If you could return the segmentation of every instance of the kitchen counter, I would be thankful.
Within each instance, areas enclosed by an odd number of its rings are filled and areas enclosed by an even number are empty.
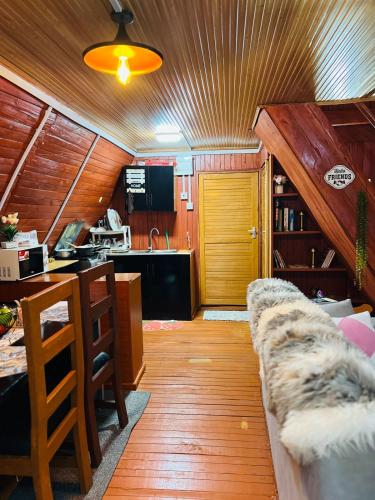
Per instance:
[[[108,251],[106,255],[111,257],[114,256],[156,256],[160,255],[167,256],[190,255],[194,254],[194,250],[185,250],[169,251],[166,249],[155,249],[155,251],[149,252],[146,250],[132,250],[125,252],[112,252]]]
[[[58,269],[63,268],[76,263],[80,261],[78,260],[55,260],[53,261],[48,263],[48,267],[47,272],[52,272],[57,270]]]
[[[142,284],[142,303],[143,319],[158,320],[190,320],[194,317],[197,306],[197,300],[194,263],[194,250],[181,250],[176,252],[136,252],[106,253],[107,260],[114,260],[116,273],[129,273],[136,272],[141,274]]]

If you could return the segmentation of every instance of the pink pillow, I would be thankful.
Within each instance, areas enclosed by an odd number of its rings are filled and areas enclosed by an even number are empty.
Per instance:
[[[365,324],[363,321],[360,321],[352,316],[353,317],[349,317],[341,318],[337,325],[339,329],[343,331],[344,335],[348,340],[350,342],[355,345],[370,357],[375,353],[375,333],[373,329]]]

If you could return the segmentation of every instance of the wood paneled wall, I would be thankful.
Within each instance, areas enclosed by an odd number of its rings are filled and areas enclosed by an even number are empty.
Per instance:
[[[375,142],[355,142],[352,140],[346,143],[347,147],[355,165],[362,169],[363,174],[367,178],[372,178],[372,182],[375,183]]]
[[[24,230],[37,229],[40,243],[45,238],[96,136],[97,135],[53,110],[26,160],[13,188],[2,213],[18,211],[20,219],[19,229]],[[49,247],[53,246],[65,225],[74,220],[84,220],[86,231],[82,231],[80,239],[82,241],[87,233],[87,229],[102,217],[109,205],[122,166],[132,161],[132,156],[101,137],[96,145],[48,242]],[[0,79],[0,194],[3,192],[21,156],[39,123],[47,105],[4,79]]]
[[[9,180],[26,146],[30,140],[47,106],[41,102],[4,79],[0,77],[0,195],[2,195]]]
[[[182,177],[177,177],[177,209],[176,213],[155,212],[144,212],[136,213],[126,216],[124,208],[124,198],[122,181],[120,181],[116,189],[111,206],[117,210],[125,221],[131,226],[133,249],[146,249],[148,244],[148,233],[152,227],[157,227],[160,232],[160,236],[155,235],[153,239],[154,247],[161,249],[166,248],[165,232],[168,231],[171,248],[188,249],[188,233],[190,237],[190,248],[198,251],[199,246],[198,241],[198,180],[200,172],[213,172],[244,171],[259,170],[265,158],[266,154],[263,149],[260,153],[250,154],[223,154],[199,155],[193,157],[194,173],[192,180],[192,199],[195,209],[191,211],[186,210],[186,201],[182,201],[180,195],[182,191]],[[168,161],[175,161],[176,157],[156,157],[150,158],[134,158],[134,164],[138,161],[144,161],[157,163]],[[185,177],[186,184],[185,188],[187,192],[188,181]]]

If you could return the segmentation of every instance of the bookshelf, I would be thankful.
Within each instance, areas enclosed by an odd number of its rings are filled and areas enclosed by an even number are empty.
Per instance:
[[[328,296],[339,298],[347,297],[350,292],[348,273],[336,252],[328,267],[321,267],[332,245],[325,237],[320,228],[293,184],[289,180],[284,186],[284,193],[274,193],[275,183],[272,181],[272,254],[273,264],[272,275],[292,282],[302,290],[307,296],[312,296],[312,289],[321,289]],[[272,175],[286,175],[276,158],[272,156]],[[314,267],[312,267],[312,249],[314,249]],[[303,212],[301,231],[301,212]],[[274,255],[276,250],[279,256]]]

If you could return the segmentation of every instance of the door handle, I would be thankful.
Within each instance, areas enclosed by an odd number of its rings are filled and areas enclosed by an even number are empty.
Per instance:
[[[256,239],[257,237],[257,229],[254,225],[252,228],[248,230],[248,232],[251,236],[252,239]]]

